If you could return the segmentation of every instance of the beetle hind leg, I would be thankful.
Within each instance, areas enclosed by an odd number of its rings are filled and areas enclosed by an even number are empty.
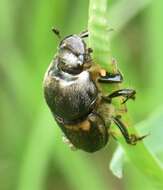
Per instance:
[[[134,134],[129,134],[127,129],[123,122],[120,120],[119,116],[115,116],[117,117],[112,117],[113,120],[116,125],[120,130],[122,134],[125,139],[126,142],[131,145],[136,145],[137,142],[142,140],[147,136],[149,135],[137,136]]]

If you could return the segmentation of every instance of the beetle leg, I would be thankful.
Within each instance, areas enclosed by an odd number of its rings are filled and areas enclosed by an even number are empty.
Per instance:
[[[100,79],[99,77],[98,82],[103,83],[119,83],[123,82],[123,77],[121,73],[120,72],[115,74],[107,73],[107,71],[105,76],[100,76]]]
[[[89,34],[88,30],[84,30],[86,31],[81,32],[79,36],[82,38],[85,38],[89,36]]]
[[[112,99],[120,96],[124,97],[126,99],[121,103],[123,104],[130,99],[133,99],[134,101],[135,97],[136,91],[132,89],[119,89],[121,90],[117,90],[113,92],[107,96],[103,96],[102,98],[109,103],[111,103]]]
[[[139,136],[141,137],[134,135],[136,134],[131,134],[131,135],[129,134],[127,129],[123,122],[120,120],[119,116],[115,116],[117,117],[112,117],[112,118],[114,122],[120,130],[125,139],[127,143],[132,145],[136,145],[137,141],[141,141],[142,140],[147,136],[149,135]]]

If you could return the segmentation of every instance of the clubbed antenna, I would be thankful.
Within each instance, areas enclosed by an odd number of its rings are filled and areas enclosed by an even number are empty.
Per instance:
[[[60,39],[61,39],[60,32],[59,30],[53,27],[52,30],[53,33]]]
[[[81,38],[85,38],[89,36],[89,34],[88,30],[86,30],[82,32],[81,31],[80,36]]]

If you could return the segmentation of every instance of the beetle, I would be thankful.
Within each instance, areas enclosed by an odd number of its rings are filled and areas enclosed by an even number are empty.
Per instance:
[[[115,115],[115,109],[112,103],[112,99],[120,96],[124,98],[123,104],[129,99],[134,99],[136,92],[132,89],[120,89],[110,93],[105,96],[100,88],[100,83],[107,83],[108,85],[114,83],[121,83],[123,80],[122,74],[119,72],[112,74],[102,69],[94,63],[91,57],[92,49],[87,47],[84,38],[88,37],[88,31],[84,31],[78,35],[76,34],[70,35],[61,40],[58,49],[58,51],[47,70],[45,75],[43,84],[44,92],[44,97],[57,123],[70,143],[72,145],[77,148],[91,153],[99,150],[104,147],[107,143],[111,132],[109,130],[112,121],[117,125],[128,144],[135,145],[137,141],[142,140],[145,136],[139,137],[133,134],[129,134],[128,130],[122,121],[120,115]],[[59,36],[60,36],[59,30],[53,29],[53,32]]]

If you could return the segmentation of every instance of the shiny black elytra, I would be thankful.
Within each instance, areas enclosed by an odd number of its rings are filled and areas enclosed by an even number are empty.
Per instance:
[[[100,83],[121,83],[123,79],[121,73],[113,74],[106,73],[105,75],[101,75],[99,67],[95,66],[91,59],[91,54],[92,50],[86,46],[86,44],[83,39],[88,36],[88,32],[86,31],[78,35],[74,34],[66,37],[60,42],[57,54],[52,61],[45,75],[44,82],[44,93],[45,99],[56,121],[62,130],[66,137],[74,147],[81,149],[87,152],[94,152],[105,146],[108,141],[109,135],[109,127],[112,121],[118,126],[127,143],[132,144],[136,144],[137,141],[141,140],[146,136],[138,137],[135,135],[129,135],[129,134],[125,126],[120,119],[120,115],[116,116],[114,112],[114,108],[111,102],[113,98],[121,96],[125,98],[124,103],[129,99],[135,99],[135,91],[131,89],[121,89],[107,95],[103,95],[99,86]],[[59,31],[53,28],[54,33],[60,36]]]

